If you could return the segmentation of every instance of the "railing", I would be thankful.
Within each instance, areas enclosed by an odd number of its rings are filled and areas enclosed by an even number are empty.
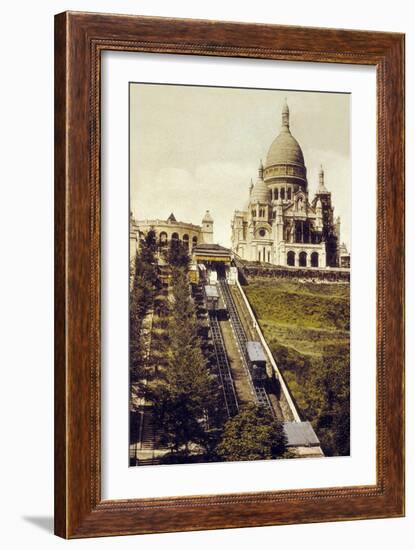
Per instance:
[[[285,398],[288,404],[288,406],[295,422],[301,422],[301,419],[299,415],[290,393],[283,377],[277,365],[270,349],[265,339],[259,326],[257,324],[257,332],[259,336],[261,342],[276,375]],[[256,319],[249,302],[242,288],[237,281],[237,286],[246,308],[252,318],[256,323]]]

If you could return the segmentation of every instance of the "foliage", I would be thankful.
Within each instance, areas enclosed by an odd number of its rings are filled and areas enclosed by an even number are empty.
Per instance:
[[[166,259],[170,266],[175,267],[186,269],[188,267],[190,260],[186,246],[182,242],[177,239],[171,239],[167,253]]]
[[[324,453],[328,456],[341,456],[348,455],[350,451],[350,338],[349,331],[349,286],[311,283],[302,283],[284,280],[262,281],[253,279],[245,289],[249,299],[253,306],[275,359],[282,372],[302,417],[311,422],[320,440]]]
[[[283,456],[286,448],[286,437],[281,423],[277,422],[266,409],[258,405],[250,404],[242,408],[237,415],[228,420],[225,426],[220,443],[217,448],[217,454],[222,460],[229,461],[253,460],[262,459],[270,459]]]
[[[192,444],[199,445],[208,450],[212,448],[212,439],[214,435],[218,408],[217,388],[207,368],[206,360],[201,349],[201,343],[197,333],[197,324],[194,307],[190,295],[186,269],[182,267],[172,268],[173,304],[170,320],[170,334],[169,357],[166,375],[166,384],[158,386],[155,390],[153,398],[156,425],[162,433],[162,441],[168,445],[175,452],[183,451],[188,453]]]
[[[131,381],[136,382],[143,376],[143,365],[141,335],[142,322],[153,302],[154,294],[156,290],[160,286],[155,255],[157,248],[155,230],[150,230],[140,241],[140,246],[135,259],[134,272],[132,286],[130,293],[129,321],[130,327],[130,346],[129,344]]]
[[[308,282],[301,283],[279,279],[271,280],[251,281],[246,290],[253,309],[258,313],[258,317],[263,320],[277,320],[279,324],[296,325],[306,328],[349,331],[349,285],[338,285],[320,284]]]

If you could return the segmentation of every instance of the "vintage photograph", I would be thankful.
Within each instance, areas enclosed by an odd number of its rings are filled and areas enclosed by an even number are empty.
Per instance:
[[[350,455],[350,305],[351,221],[350,94],[342,93],[138,83],[129,83],[130,130],[129,309],[129,466],[345,456]]]

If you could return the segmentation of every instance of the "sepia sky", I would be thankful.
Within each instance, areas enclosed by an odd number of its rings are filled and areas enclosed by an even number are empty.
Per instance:
[[[214,241],[230,247],[230,224],[234,210],[242,208],[247,201],[250,179],[256,180],[259,161],[265,162],[269,147],[280,130],[282,104],[286,97],[290,111],[290,130],[301,146],[307,169],[309,196],[311,201],[317,186],[320,163],[324,166],[326,187],[331,193],[336,215],[341,215],[341,239],[350,247],[351,181],[350,136],[350,95],[346,94],[268,90],[144,84],[130,84],[130,195],[131,209],[136,219],[166,219],[172,211],[177,220],[199,224],[206,210],[210,210],[214,220]]]

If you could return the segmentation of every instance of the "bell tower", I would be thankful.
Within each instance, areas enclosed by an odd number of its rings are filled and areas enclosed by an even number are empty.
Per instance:
[[[210,210],[207,210],[202,220],[202,229],[203,243],[208,244],[212,244],[213,242],[213,219],[209,211]]]

